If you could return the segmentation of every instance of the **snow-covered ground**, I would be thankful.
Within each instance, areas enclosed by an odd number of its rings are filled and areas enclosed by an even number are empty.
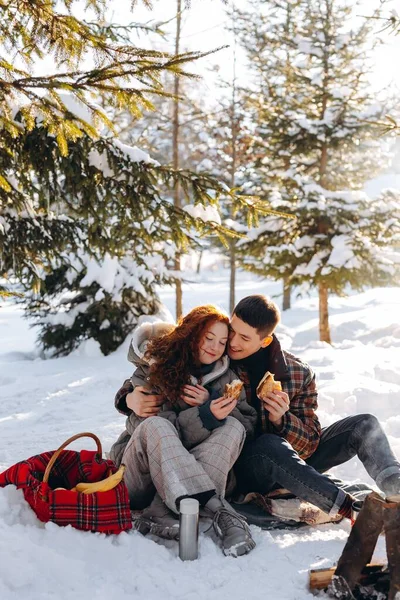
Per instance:
[[[0,600],[80,600],[89,596],[94,600],[173,600],[245,600],[272,598],[279,600],[305,600],[313,597],[307,590],[308,569],[331,565],[338,559],[349,531],[348,523],[304,528],[296,532],[264,532],[252,526],[257,547],[250,555],[237,559],[224,557],[208,534],[200,534],[200,560],[184,564],[177,557],[177,543],[158,543],[135,532],[108,537],[40,523],[24,501],[21,493],[10,486],[0,490]],[[126,359],[127,344],[109,357],[102,357],[95,343],[88,342],[67,358],[42,360],[34,343],[35,333],[22,318],[20,309],[8,301],[0,303],[0,470],[31,455],[55,448],[70,435],[87,429],[99,435],[106,451],[123,427],[124,419],[113,408],[113,395],[123,380],[132,369]],[[345,298],[332,298],[330,303],[333,347],[318,342],[318,302],[315,296],[295,301],[292,310],[285,313],[278,334],[285,347],[309,362],[317,372],[320,394],[319,414],[324,425],[353,413],[373,412],[380,418],[396,453],[400,456],[400,296],[399,287],[372,290]],[[228,280],[226,272],[204,274],[202,281],[184,285],[184,311],[198,304],[213,302],[227,308]],[[279,287],[241,273],[237,287],[237,299],[252,293],[279,294]],[[369,481],[360,463],[355,460],[335,470],[342,479]],[[175,302],[173,291],[165,288],[160,294],[171,311]],[[376,558],[385,556],[381,539]]]

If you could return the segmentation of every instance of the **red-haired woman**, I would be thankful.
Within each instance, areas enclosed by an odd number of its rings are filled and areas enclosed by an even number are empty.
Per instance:
[[[242,448],[246,435],[252,436],[257,418],[255,410],[247,404],[244,389],[238,401],[223,397],[225,385],[238,378],[229,368],[229,360],[226,354],[229,319],[227,315],[215,306],[207,305],[194,308],[174,326],[163,323],[146,323],[135,330],[128,357],[137,367],[131,379],[126,381],[116,396],[115,403],[118,410],[127,415],[126,428],[112,448],[111,457],[118,465],[122,462],[126,465],[125,478],[133,508],[139,509],[148,506],[134,525],[143,533],[150,531],[162,537],[177,538],[179,534],[177,516],[180,500],[189,497],[198,499],[204,515],[213,518],[214,529],[221,541],[224,553],[238,556],[250,552],[255,546],[245,519],[237,514],[224,498],[228,475]]]

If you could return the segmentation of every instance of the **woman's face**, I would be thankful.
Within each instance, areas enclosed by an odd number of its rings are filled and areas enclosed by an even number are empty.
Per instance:
[[[228,327],[225,323],[215,322],[208,326],[199,344],[199,359],[202,364],[210,364],[221,358],[225,350],[228,339]]]

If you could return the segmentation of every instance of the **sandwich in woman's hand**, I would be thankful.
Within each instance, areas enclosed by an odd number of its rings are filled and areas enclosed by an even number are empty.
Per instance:
[[[261,399],[265,398],[268,394],[268,393],[279,390],[280,392],[282,389],[281,382],[274,380],[274,375],[268,371],[267,371],[261,380],[256,390],[257,396]]]
[[[223,397],[226,399],[230,399],[235,401],[239,400],[240,395],[243,387],[243,382],[239,379],[237,379],[225,385],[225,387]]]

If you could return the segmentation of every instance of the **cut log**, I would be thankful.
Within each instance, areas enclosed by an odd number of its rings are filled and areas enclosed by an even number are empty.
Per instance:
[[[335,571],[335,567],[330,568],[326,568],[316,569],[310,570],[309,575],[309,586],[310,590],[321,590],[327,588],[333,576]]]
[[[356,521],[352,529],[345,547],[339,560],[335,573],[339,577],[343,577],[346,581],[352,591],[360,579],[362,570],[371,560],[376,544],[378,538],[383,528],[383,509],[385,505],[385,501],[376,492],[372,492],[366,499]]]
[[[309,577],[309,586],[310,590],[321,590],[326,589],[329,585],[335,572],[336,566],[331,568],[323,568],[310,570]],[[378,578],[387,566],[382,563],[372,563],[367,565],[362,571],[360,581],[361,584],[369,584]]]
[[[388,560],[388,564],[390,575],[390,588],[388,600],[396,600],[400,598],[400,502],[386,502],[383,514],[384,525],[386,540],[386,548]]]

